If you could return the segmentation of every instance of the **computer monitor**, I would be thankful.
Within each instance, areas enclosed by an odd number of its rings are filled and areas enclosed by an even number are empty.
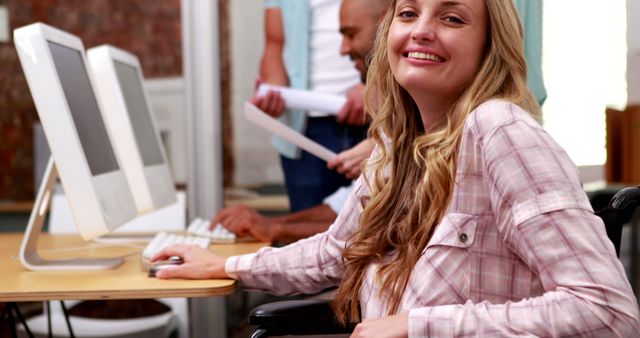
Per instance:
[[[144,213],[167,206],[176,202],[176,191],[167,159],[147,96],[143,84],[143,77],[139,61],[135,55],[109,45],[104,45],[87,50],[87,59],[95,80],[96,91],[102,103],[104,119],[114,138],[113,142],[134,197],[139,213]]]
[[[137,216],[135,203],[125,176],[112,146],[111,138],[103,120],[100,106],[95,96],[92,75],[87,69],[82,41],[78,37],[41,23],[36,23],[14,30],[14,42],[43,128],[52,154],[29,223],[20,254],[23,265],[34,270],[81,269],[107,269],[119,264],[121,260],[90,260],[74,259],[62,261],[46,261],[37,254],[37,239],[55,182],[58,175],[70,204],[76,227],[85,241],[108,233]]]

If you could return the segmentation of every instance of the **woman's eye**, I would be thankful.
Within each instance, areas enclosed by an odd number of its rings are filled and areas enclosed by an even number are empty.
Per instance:
[[[398,13],[398,16],[402,18],[411,18],[416,17],[416,14],[412,11],[405,10]]]
[[[459,24],[463,24],[464,22],[461,18],[454,16],[449,15],[451,16],[445,16],[444,20],[449,23]]]

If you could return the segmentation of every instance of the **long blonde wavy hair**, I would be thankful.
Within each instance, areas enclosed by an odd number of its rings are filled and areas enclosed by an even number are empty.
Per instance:
[[[487,40],[483,59],[475,76],[450,109],[444,122],[428,133],[424,132],[419,110],[409,93],[398,84],[392,74],[388,60],[387,39],[397,0],[393,0],[379,28],[367,78],[366,109],[373,117],[369,135],[376,143],[380,154],[369,160],[363,171],[370,174],[367,183],[369,191],[357,232],[351,237],[343,255],[346,271],[333,304],[338,319],[342,322],[358,320],[358,298],[366,271],[371,263],[380,263],[376,276],[381,282],[381,291],[388,299],[387,315],[397,313],[404,292],[415,265],[448,207],[455,181],[457,155],[466,117],[477,106],[491,98],[501,98],[520,106],[539,119],[540,107],[526,86],[526,66],[523,44],[523,30],[512,0],[485,0],[488,15]],[[395,254],[394,259],[383,259]],[[392,141],[385,145],[385,139]]]

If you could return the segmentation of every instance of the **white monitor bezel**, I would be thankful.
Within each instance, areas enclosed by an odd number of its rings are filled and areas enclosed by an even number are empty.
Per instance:
[[[56,69],[48,42],[52,42],[79,52],[92,88],[95,88],[93,76],[88,67],[82,42],[78,37],[41,23],[36,23],[14,30],[14,41],[28,84],[66,195],[67,195],[78,231],[85,240],[92,239],[110,232],[137,216],[134,202],[120,162],[120,170],[93,176],[83,150],[63,88]],[[99,109],[102,111],[99,98],[94,91]],[[113,138],[107,127],[107,134],[112,142]]]
[[[101,45],[87,50],[87,58],[92,72],[96,81],[96,88],[104,107],[103,115],[108,127],[114,136],[114,142],[137,205],[139,213],[143,213],[170,205],[176,202],[176,195],[175,186],[164,149],[160,137],[151,106],[144,87],[144,79],[138,57],[128,52],[109,45]],[[119,62],[135,69],[138,83],[141,87],[144,100],[155,137],[156,143],[160,150],[163,164],[145,166],[140,152],[124,95],[124,92],[117,75],[115,62]]]

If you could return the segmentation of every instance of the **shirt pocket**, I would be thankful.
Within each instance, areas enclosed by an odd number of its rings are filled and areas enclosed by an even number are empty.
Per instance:
[[[470,298],[470,283],[473,266],[473,259],[470,259],[471,249],[474,242],[477,222],[477,216],[467,214],[451,213],[446,215],[437,227],[428,245],[423,251],[422,256],[417,263],[415,271],[419,271],[412,282],[411,290],[414,296],[409,296],[410,299],[415,297],[413,306],[430,304],[431,305],[461,303]]]
[[[459,248],[470,248],[474,242],[477,222],[477,216],[468,214],[456,213],[448,213],[436,228],[433,235],[426,248],[424,249],[423,254],[430,249],[439,246]]]

